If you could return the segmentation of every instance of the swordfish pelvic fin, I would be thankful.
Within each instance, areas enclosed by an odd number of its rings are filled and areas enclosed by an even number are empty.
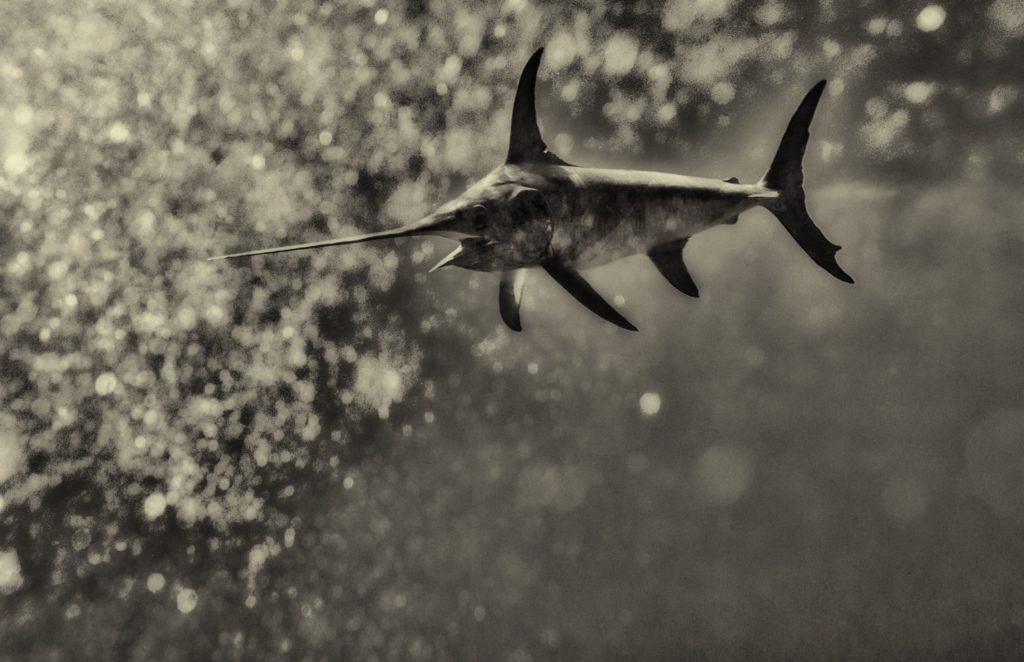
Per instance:
[[[517,332],[521,331],[520,309],[527,271],[526,269],[522,268],[512,271],[506,271],[502,272],[499,290],[499,306],[502,319],[509,328]]]
[[[683,260],[683,250],[688,240],[687,238],[662,244],[649,251],[648,256],[659,271],[674,288],[691,297],[699,297],[699,291]]]
[[[538,69],[545,49],[540,48],[531,57],[525,66],[519,81],[513,106],[509,147],[506,163],[519,163],[527,161],[539,161],[561,165],[571,165],[548,150],[541,136],[537,123],[535,105],[535,91]]]
[[[557,261],[547,261],[541,266],[565,289],[584,306],[607,321],[629,331],[638,331],[638,329],[606,302],[578,272]]]

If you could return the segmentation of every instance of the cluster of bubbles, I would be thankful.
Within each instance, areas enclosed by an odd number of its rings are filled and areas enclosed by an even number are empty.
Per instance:
[[[956,252],[918,243],[955,204],[993,205],[958,188],[898,209],[892,186],[858,183],[819,189],[813,200],[869,274],[859,304],[839,302],[767,224],[747,234],[768,250],[773,275],[745,284],[747,299],[722,296],[759,257],[708,239],[694,270],[713,283],[679,329],[678,307],[650,310],[643,340],[622,341],[606,329],[582,325],[539,285],[523,306],[532,330],[511,342],[488,304],[478,316],[457,297],[492,296],[490,280],[458,273],[459,290],[418,282],[424,297],[405,296],[409,279],[398,252],[377,246],[233,263],[204,263],[210,254],[375,229],[415,219],[504,154],[512,82],[532,49],[547,45],[539,102],[548,142],[569,161],[600,149],[653,152],[665,145],[718,169],[722,153],[754,172],[770,157],[721,138],[760,129],[768,89],[780,99],[779,123],[808,84],[827,72],[837,111],[815,124],[822,157],[852,172],[913,157],[919,173],[1020,166],[1019,81],[949,79],[921,62],[937,49],[977,66],[1012,51],[1024,32],[1019,0],[995,0],[968,17],[951,4],[895,8],[880,3],[672,0],[632,13],[603,2],[585,8],[510,0],[482,7],[455,3],[294,2],[274,9],[235,1],[219,6],[143,2],[123,16],[76,7],[22,29],[0,48],[0,202],[6,214],[0,242],[0,595],[13,601],[17,622],[43,632],[56,602],[62,621],[100,622],[152,603],[170,626],[205,633],[203,614],[218,614],[211,642],[235,657],[260,652],[263,629],[281,654],[350,641],[354,657],[430,658],[451,641],[520,636],[507,622],[536,605],[531,642],[506,641],[516,660],[575,641],[583,653],[609,629],[559,621],[558,582],[580,567],[580,612],[634,591],[631,582],[698,564],[689,594],[738,605],[745,550],[724,549],[725,560],[700,557],[702,535],[729,542],[737,520],[758,532],[768,503],[785,503],[812,550],[839,526],[844,496],[821,482],[863,479],[853,496],[880,513],[865,529],[910,528],[935,514],[947,472],[923,443],[958,425],[965,429],[965,487],[1004,521],[1020,521],[1020,412],[977,402],[980,420],[963,422],[929,387],[969,379],[1013,387],[1020,377],[1002,354],[1019,344],[1012,331],[980,344],[970,320],[998,316],[1011,299],[992,270],[969,274],[981,288],[930,306],[913,304],[955,285],[943,273],[1013,256],[960,230]],[[389,433],[434,461],[391,469],[357,461],[381,420]],[[992,375],[901,360],[931,347],[965,353]],[[644,306],[654,274],[602,284],[617,305]],[[959,123],[979,133],[998,125],[1010,137],[961,150],[946,136]],[[981,48],[955,29],[969,18],[990,31]],[[868,370],[859,345],[841,342],[854,333],[873,339]],[[835,404],[851,401],[878,415],[865,423]],[[624,609],[609,619],[624,633],[641,617]],[[435,255],[432,243],[410,248],[417,269]],[[860,214],[866,208],[900,213],[900,225]],[[778,585],[799,561],[774,558]],[[1002,236],[1016,236],[1009,220],[987,219]],[[258,629],[235,611],[264,609]],[[641,616],[680,608],[673,595]],[[944,269],[914,263],[925,252]],[[89,599],[98,584],[110,600]]]

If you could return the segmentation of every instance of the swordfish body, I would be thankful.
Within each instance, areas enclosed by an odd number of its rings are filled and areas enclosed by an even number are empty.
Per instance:
[[[513,106],[510,142],[507,160],[459,196],[420,220],[400,228],[362,235],[237,253],[210,259],[235,258],[413,236],[438,235],[459,240],[459,245],[430,271],[450,265],[472,270],[500,272],[499,307],[504,322],[513,330],[522,330],[519,311],[527,270],[540,266],[584,306],[608,321],[633,332],[637,329],[595,291],[578,271],[628,256],[645,253],[660,273],[681,292],[697,298],[699,291],[683,261],[683,249],[691,236],[717,225],[735,223],[739,214],[760,205],[772,212],[813,261],[842,282],[854,283],[834,258],[840,247],[827,240],[806,212],[801,161],[809,138],[809,126],[826,82],[822,80],[808,92],[791,119],[771,166],[758,182],[744,185],[734,178],[724,180],[646,171],[580,167],[566,162],[547,149],[536,123],[535,92],[537,73],[543,52],[541,48],[529,59],[520,78]]]

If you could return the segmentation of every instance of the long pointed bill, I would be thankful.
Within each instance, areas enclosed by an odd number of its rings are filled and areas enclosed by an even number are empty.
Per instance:
[[[207,258],[207,261],[211,261],[306,250],[342,245],[361,243],[376,240],[435,234],[442,235],[447,234],[446,225],[451,224],[451,217],[443,217],[439,219],[432,215],[412,224],[398,228],[378,232],[320,241],[247,251]]]

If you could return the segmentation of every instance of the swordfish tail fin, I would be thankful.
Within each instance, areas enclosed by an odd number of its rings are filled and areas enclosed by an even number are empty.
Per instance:
[[[809,138],[809,128],[816,108],[826,84],[824,80],[818,83],[808,92],[791,119],[772,163],[759,184],[771,191],[778,193],[778,197],[765,196],[764,206],[778,218],[789,233],[814,262],[838,279],[851,284],[855,281],[836,263],[835,254],[841,247],[829,241],[815,224],[807,212],[803,184],[802,160]]]

